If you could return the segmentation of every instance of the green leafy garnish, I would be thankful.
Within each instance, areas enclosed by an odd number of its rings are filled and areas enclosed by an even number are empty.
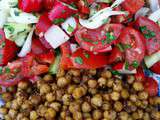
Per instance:
[[[124,44],[121,43],[117,44],[117,46],[121,52],[123,52],[127,49],[132,48],[132,46],[128,44]]]
[[[65,21],[65,19],[61,18],[57,19],[56,19],[52,22],[55,24],[59,24]]]
[[[75,30],[74,29],[71,25],[68,25],[67,31],[71,33]]]
[[[1,66],[0,68],[0,74],[4,73],[3,72],[3,68]]]
[[[83,64],[83,59],[80,57],[76,57],[75,59],[75,63],[82,64]]]
[[[106,39],[107,44],[111,43],[112,41],[116,39],[116,37],[109,32],[107,32],[106,35],[107,38]]]
[[[90,56],[88,53],[84,52],[84,56],[88,59]]]
[[[125,63],[125,69],[128,70],[129,68],[129,62],[127,60]]]
[[[120,73],[118,71],[114,70],[111,71],[113,75],[120,75]]]
[[[10,68],[6,67],[5,69],[5,73],[10,73]]]
[[[6,47],[5,46],[5,42],[3,41],[0,46],[0,48]]]
[[[142,26],[139,28],[141,32],[142,32],[145,38],[148,39],[152,38],[156,36],[155,32],[154,32],[150,30],[148,30],[146,26]]]
[[[137,68],[139,65],[138,61],[134,60],[136,61],[133,61],[132,66],[135,68]]]

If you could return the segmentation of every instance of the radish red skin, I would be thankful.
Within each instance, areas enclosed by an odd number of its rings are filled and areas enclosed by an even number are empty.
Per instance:
[[[51,21],[55,24],[59,24],[63,22],[64,22],[65,19],[77,13],[79,11],[76,9],[72,8],[72,7],[65,4],[61,2],[58,2],[49,13],[49,15],[48,16]],[[56,23],[55,21],[60,19],[64,21]]]

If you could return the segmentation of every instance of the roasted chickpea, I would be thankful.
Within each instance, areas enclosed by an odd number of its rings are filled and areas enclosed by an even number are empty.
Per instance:
[[[54,102],[50,104],[50,107],[54,109],[56,112],[60,111],[61,105],[61,104],[57,102]]]
[[[30,114],[30,119],[33,120],[37,120],[38,116],[37,112],[35,111],[31,111]]]
[[[63,104],[65,105],[69,105],[71,101],[71,98],[72,96],[68,94],[64,94],[62,98]]]
[[[129,97],[129,93],[128,90],[124,89],[123,88],[121,92],[121,96],[123,99],[127,99]]]
[[[56,114],[56,111],[52,108],[48,108],[45,114],[45,118],[48,120],[50,120],[54,118],[55,118]]]
[[[148,99],[148,93],[144,91],[138,93],[138,97],[140,100],[144,100]]]
[[[102,77],[98,79],[98,85],[101,87],[105,87],[107,83],[107,80],[104,78]]]
[[[53,79],[52,75],[48,74],[44,76],[43,79],[45,82],[49,82],[53,80]]]
[[[120,99],[120,94],[119,93],[114,91],[114,92],[111,93],[110,96],[112,100],[117,101]]]
[[[69,110],[72,114],[73,113],[77,111],[80,111],[81,110],[80,106],[81,105],[76,102],[72,102],[69,106]]]
[[[2,99],[6,102],[11,101],[12,97],[12,95],[8,92],[2,94]]]
[[[82,120],[83,116],[82,117],[82,113],[77,111],[78,112],[74,112],[73,115],[73,119],[76,120]]]
[[[60,77],[59,79],[58,77],[57,83],[58,87],[62,87],[62,88],[68,85],[70,81],[64,77]]]
[[[47,111],[47,107],[43,105],[39,105],[41,106],[38,106],[37,112],[39,116],[44,117],[44,116]]]
[[[102,112],[99,110],[95,110],[92,112],[92,116],[94,120],[100,120],[102,117]]]
[[[88,80],[88,87],[92,88],[96,88],[97,86],[97,81],[95,80]]]
[[[40,94],[42,94],[42,95],[50,92],[51,88],[48,84],[42,84],[40,88]]]
[[[130,95],[130,99],[132,102],[136,102],[138,100],[138,96],[136,94],[132,94]]]
[[[110,100],[110,95],[108,93],[104,93],[103,95],[102,93],[103,99],[103,100],[108,101]]]
[[[111,77],[110,79],[108,79],[107,83],[107,87],[111,88],[112,86],[113,88],[114,81]]]
[[[101,107],[103,102],[102,97],[100,94],[98,94],[96,95],[91,98],[91,104],[94,106]]]
[[[84,102],[83,104],[82,102],[82,112],[86,112],[86,113],[91,111],[91,109],[92,109],[90,104],[88,102]]]
[[[60,68],[57,73],[56,75],[59,79],[59,77],[63,77],[65,74],[65,73],[64,69]]]
[[[72,94],[72,95],[75,99],[79,99],[80,98],[86,94],[86,91],[84,87],[77,87],[79,88],[75,88]]]
[[[102,106],[102,110],[105,110],[106,111],[110,109],[111,107],[111,103],[110,105],[109,101],[104,101]]]
[[[17,111],[13,109],[10,109],[8,113],[9,116],[13,119],[15,119],[17,115]]]
[[[47,93],[46,96],[46,100],[49,102],[53,102],[56,98],[56,96],[52,93]]]
[[[117,100],[114,104],[114,108],[116,112],[118,112],[122,111],[123,107],[122,103],[118,101]]]
[[[160,105],[160,97],[154,97],[153,100],[153,104],[158,105]]]
[[[6,102],[5,107],[9,109],[10,109],[12,104],[11,101],[7,101],[9,102]]]
[[[119,116],[120,120],[128,120],[129,114],[126,112],[122,112],[124,111],[120,112]]]
[[[16,120],[20,120],[24,118],[26,116],[22,113],[19,113],[16,118]]]
[[[6,115],[8,113],[8,109],[4,107],[1,107],[0,110],[0,114]]]
[[[74,90],[76,87],[76,85],[69,85],[67,90],[68,94],[72,94]]]
[[[96,69],[90,69],[89,72],[89,74],[94,75],[96,75],[97,71]]]
[[[13,100],[11,104],[11,108],[16,110],[20,107],[16,99],[14,100]]]
[[[28,86],[28,82],[26,81],[22,81],[18,83],[18,87],[19,89],[26,90]]]
[[[144,88],[142,83],[140,82],[134,82],[133,85],[134,90],[137,91],[142,91]]]
[[[72,76],[73,75],[75,77],[81,76],[80,75],[80,70],[76,69],[71,69],[70,71],[69,69],[69,74],[70,72]]]
[[[29,99],[33,105],[37,105],[41,102],[41,98],[40,95],[32,95],[32,97],[31,95]]]
[[[6,115],[4,116],[5,120],[12,120],[12,118],[8,115]]]
[[[105,78],[109,78],[108,79],[112,77],[112,73],[110,71],[106,70],[107,71],[102,72],[101,76]]]

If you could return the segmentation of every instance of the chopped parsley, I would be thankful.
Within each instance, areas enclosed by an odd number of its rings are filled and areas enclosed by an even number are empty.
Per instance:
[[[107,32],[106,35],[107,38],[106,39],[107,44],[111,43],[112,41],[116,39],[116,37],[109,32]]]
[[[10,73],[10,68],[6,67],[5,69],[5,73]]]
[[[96,42],[91,42],[94,44],[98,44],[98,41],[94,41]]]
[[[146,39],[149,39],[155,37],[156,35],[154,31],[148,30],[146,26],[142,26],[139,28],[140,30],[143,34]]]
[[[0,74],[4,73],[3,72],[3,68],[1,66],[0,68]]]
[[[129,68],[129,62],[127,60],[125,63],[125,69],[128,70]]]
[[[134,60],[132,64],[133,67],[136,68],[140,65],[139,64],[138,61]]]
[[[127,49],[133,48],[132,47],[132,46],[128,44],[124,44],[120,43],[118,44],[117,45],[117,46],[121,52],[123,52]]]
[[[118,71],[114,70],[111,71],[113,75],[120,75],[120,73]]]
[[[82,38],[83,40],[87,42],[92,42],[90,43],[94,42],[90,39],[86,38]]]
[[[6,47],[5,46],[5,42],[4,41],[0,44],[0,48]]]
[[[76,57],[75,59],[75,63],[82,64],[83,64],[83,59],[80,57]]]
[[[74,29],[71,25],[68,24],[68,26],[67,31],[71,33],[75,30]]]
[[[61,18],[57,19],[56,19],[52,22],[55,24],[59,24],[65,21],[65,19]]]
[[[88,53],[84,52],[84,56],[88,59],[90,56]]]

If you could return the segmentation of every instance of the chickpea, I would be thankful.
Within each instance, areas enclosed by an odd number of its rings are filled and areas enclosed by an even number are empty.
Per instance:
[[[12,120],[12,118],[8,115],[6,115],[4,116],[5,120]]]
[[[148,99],[148,95],[149,96],[147,92],[143,91],[138,93],[138,97],[140,100],[144,100]]]
[[[49,82],[53,80],[53,79],[52,75],[48,74],[44,76],[43,79],[45,82]]]
[[[1,107],[0,110],[0,114],[6,115],[8,112],[7,108]]]
[[[99,110],[94,110],[92,114],[94,120],[100,120],[102,117],[102,112]]]
[[[98,79],[98,83],[100,87],[105,87],[107,83],[107,80],[104,78],[102,77]]]
[[[151,116],[153,119],[158,120],[160,119],[160,112],[158,111],[152,111]]]
[[[54,102],[50,104],[51,109],[52,108],[57,112],[59,112],[61,107],[61,104],[57,102]]]
[[[86,112],[87,113],[83,113],[83,115],[82,115],[85,120],[89,118],[91,118],[91,114]]]
[[[67,89],[68,94],[72,94],[73,92],[76,87],[76,85],[69,85]]]
[[[42,95],[50,92],[51,91],[51,87],[47,84],[42,84],[40,88],[40,94],[42,94]]]
[[[98,91],[97,88],[89,88],[88,90],[88,94],[89,93],[93,95],[97,94]]]
[[[86,94],[86,91],[84,87],[77,87],[79,88],[75,88],[72,94],[72,95],[75,99],[79,99],[80,98]]]
[[[63,77],[65,74],[65,73],[64,69],[60,68],[57,73],[56,75],[59,79],[59,77]]]
[[[117,83],[116,81],[113,85],[113,90],[119,92],[122,90],[122,85],[119,81],[119,79]]]
[[[154,97],[153,102],[153,104],[158,105],[160,105],[160,97]]]
[[[135,120],[140,119],[140,117],[138,113],[137,112],[133,112],[132,115],[133,119]]]
[[[105,101],[102,106],[102,109],[106,111],[109,110],[110,110],[111,106],[112,105],[108,102],[110,101]]]
[[[7,101],[9,102],[6,102],[5,107],[9,109],[10,109],[12,104],[11,101]]]
[[[23,120],[29,120],[29,118],[25,117],[23,118],[21,119]]]
[[[81,76],[80,75],[80,70],[76,69],[71,69],[70,71],[69,69],[69,74],[70,72],[72,76],[73,75],[75,77]]]
[[[53,117],[54,119],[56,115],[56,111],[52,108],[48,108],[45,114],[45,118],[49,120],[53,119]]]
[[[73,115],[73,119],[76,120],[82,120],[82,113],[77,111],[78,112],[74,112]]]
[[[19,89],[26,90],[28,87],[28,82],[24,81],[22,81],[18,83],[18,87]]]
[[[68,116],[64,119],[67,120],[73,120],[73,118],[69,116]]]
[[[112,73],[110,71],[106,70],[107,71],[102,72],[101,76],[105,78],[109,78],[108,79],[112,77]]]
[[[143,116],[143,120],[151,120],[149,113],[145,112]]]
[[[133,85],[134,90],[137,91],[142,91],[144,88],[142,83],[140,82],[134,82]]]
[[[33,105],[38,105],[41,101],[41,97],[38,95],[32,95],[32,97],[31,95],[29,99]]]
[[[119,93],[114,91],[114,92],[111,93],[110,96],[112,100],[117,101],[120,99],[120,94]]]
[[[37,110],[37,112],[39,116],[44,117],[45,113],[47,112],[47,107],[43,106],[45,105],[40,105]]]
[[[26,109],[30,110],[31,108],[32,110],[32,105],[30,101],[28,100],[24,101],[24,102],[21,107],[21,109],[25,110]]]
[[[25,117],[23,113],[19,113],[16,118],[16,120],[20,120]]]
[[[91,104],[94,106],[101,107],[103,102],[102,100],[102,96],[99,94],[96,95],[91,98]]]
[[[135,77],[133,75],[129,75],[128,74],[127,79],[128,84],[131,84],[135,81]]]
[[[19,109],[20,105],[19,107],[17,100],[15,100],[17,99],[13,100],[11,104],[11,108],[16,110]]]
[[[108,79],[107,83],[107,87],[111,88],[112,86],[113,88],[114,81],[111,77],[110,79]]]
[[[37,112],[35,111],[31,111],[30,114],[30,119],[33,120],[37,120],[38,116]]]
[[[56,92],[56,100],[58,101],[62,101],[62,97],[64,94],[64,90],[62,89],[58,90]]]
[[[124,111],[120,112],[119,116],[120,120],[128,120],[129,114],[126,112],[122,112]]]
[[[129,97],[129,93],[128,90],[124,89],[123,88],[121,92],[121,96],[123,99],[127,99]]]
[[[131,94],[130,96],[130,100],[133,102],[136,102],[138,98],[139,97],[135,94]]]
[[[16,92],[16,87],[15,86],[11,86],[7,88],[7,91],[10,92]]]
[[[91,107],[89,103],[87,102],[83,102],[82,105],[82,112],[86,112],[84,113],[90,112],[92,108]]]
[[[97,86],[97,81],[95,80],[88,80],[88,87],[91,88],[96,88]]]
[[[118,112],[122,111],[123,107],[122,103],[118,101],[117,100],[114,104],[114,108],[116,112]]]
[[[13,109],[10,109],[8,113],[8,114],[12,119],[16,118],[17,114],[17,111]]]
[[[2,99],[6,102],[13,100],[12,99],[12,95],[8,92],[6,92],[2,94]]]
[[[58,77],[57,83],[58,87],[62,87],[62,88],[68,85],[70,81],[64,77],[60,77],[59,79]]]
[[[143,110],[138,109],[137,112],[139,116],[140,119],[142,119],[143,115],[144,115]]]
[[[115,119],[117,116],[115,111],[109,110],[111,111],[104,111],[103,115],[105,119],[110,120],[115,120]]]
[[[67,94],[65,94],[64,96],[63,94],[62,100],[64,105],[69,105],[70,103],[71,95]]]
[[[67,112],[65,111],[63,111],[60,113],[60,117],[64,120],[65,120],[65,119],[67,116]]]
[[[72,113],[79,111],[80,111],[80,104],[79,104],[76,102],[72,102],[69,106],[69,111]]]
[[[56,98],[54,94],[52,93],[47,93],[46,96],[46,100],[49,102],[53,102]]]
[[[96,75],[97,71],[96,69],[90,69],[89,72],[89,74],[94,75]]]

